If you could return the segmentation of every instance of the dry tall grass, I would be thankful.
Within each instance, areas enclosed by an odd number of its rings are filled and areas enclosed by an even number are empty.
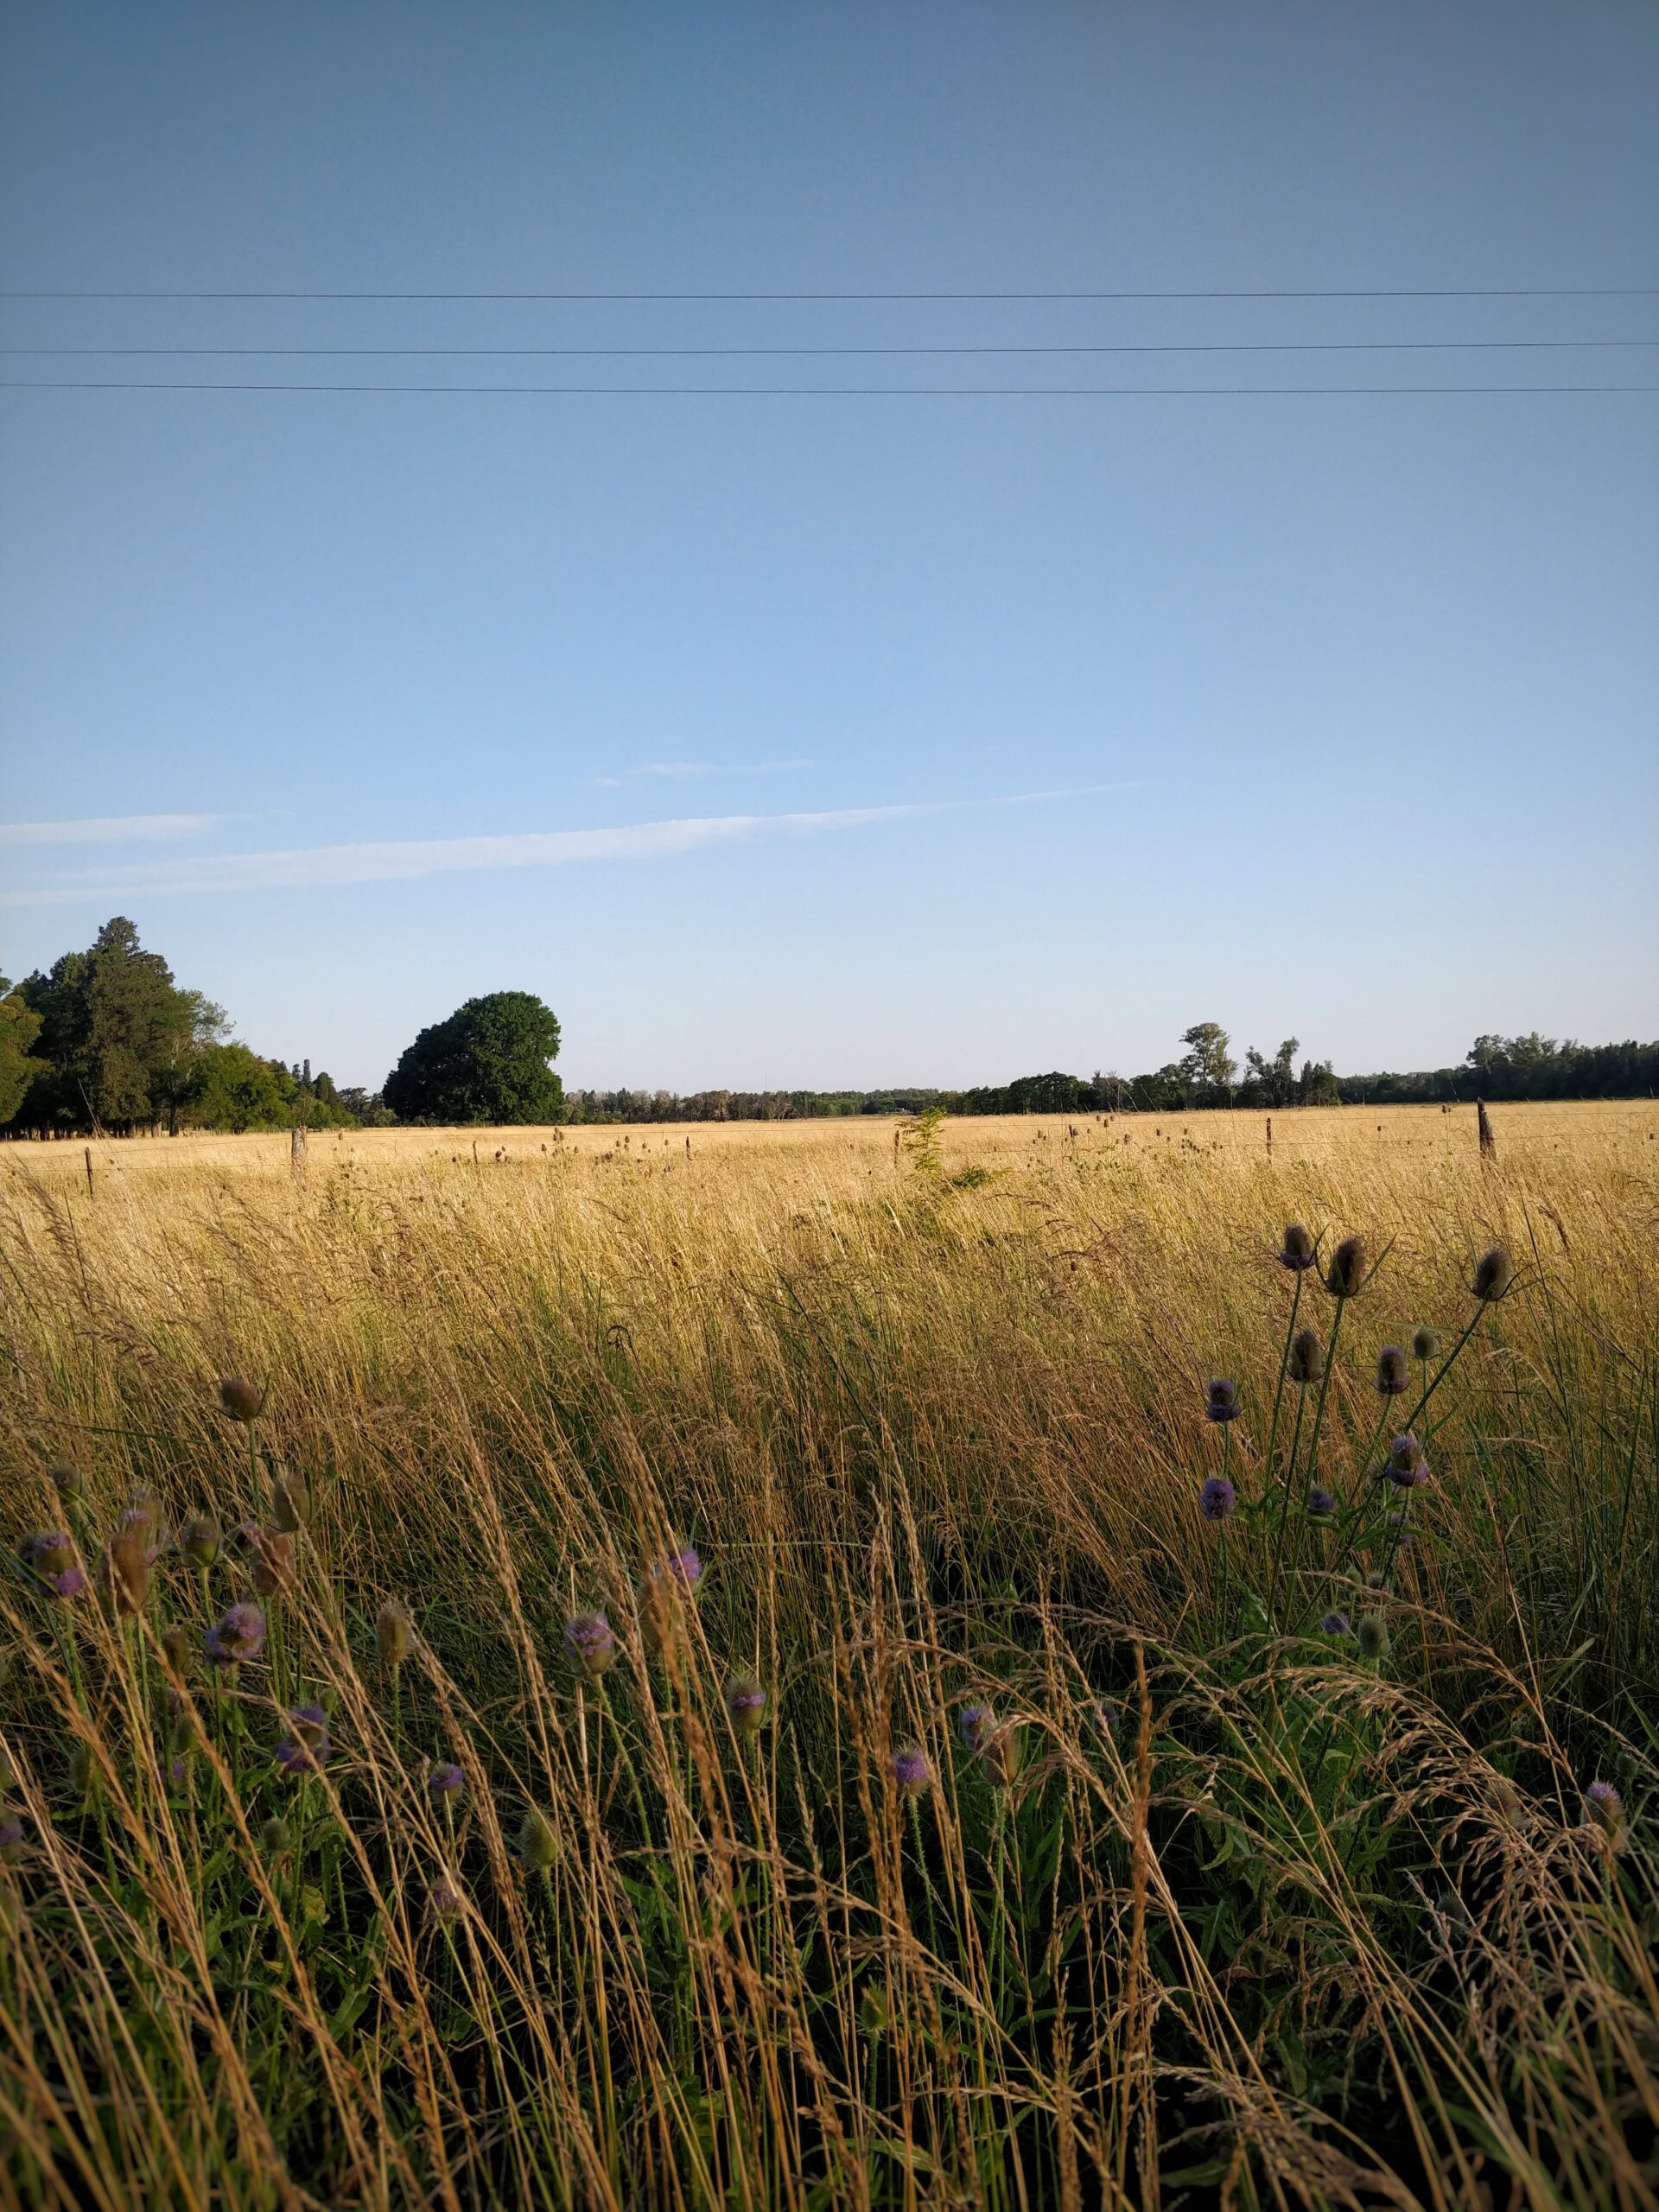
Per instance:
[[[1652,1106],[1510,1109],[1478,1160],[1471,1110],[1275,1116],[1270,1157],[1256,1116],[947,1124],[937,1169],[888,1124],[313,1136],[302,1178],[283,1138],[4,1148],[4,1478],[12,1537],[68,1528],[88,1568],[112,1561],[77,1599],[22,1567],[1,1588],[0,1733],[13,1767],[0,2047],[9,2202],[123,2205],[1659,2205],[1659,1904],[1647,1811],[1654,1777],[1659,1565],[1658,1112]],[[1388,1255],[1344,1308],[1316,1471],[1340,1503],[1335,1524],[1303,1511],[1313,1395],[1291,1389],[1273,1422],[1294,1281],[1274,1258],[1285,1222],[1298,1218]],[[1373,1370],[1382,1344],[1477,1326],[1419,1423],[1433,1473],[1403,1531],[1372,1510],[1374,1467],[1391,1431]],[[150,1535],[270,1515],[290,1469],[291,1568],[270,1554],[199,1571],[164,1544],[135,1611],[116,1524],[135,1489],[156,1492]],[[199,1635],[264,1566],[270,1638],[257,1663],[203,1672]],[[1480,1309],[1466,1288],[1478,1253],[1506,1243],[1522,1271],[1513,1295]],[[616,1663],[586,1673],[566,1643],[571,1616],[602,1611]],[[705,1571],[694,1596],[642,1582],[650,1564],[692,1542]],[[401,1665],[376,1656],[377,1611],[406,1601],[416,1636]],[[219,1409],[216,1383],[237,1373],[266,1391],[251,1429]],[[1242,1510],[1217,1527],[1197,1510],[1199,1484],[1224,1464]],[[1233,1424],[1204,1421],[1205,1382],[1234,1376],[1244,1402]],[[1389,1646],[1320,1633],[1321,1615],[1365,1613]],[[284,1715],[315,1704],[327,1713],[327,1761]],[[751,1669],[766,1698],[763,1724],[722,1693]],[[1300,1316],[1328,1336],[1335,1303],[1305,1277]],[[67,1505],[46,1470],[67,1459],[86,1481]],[[1300,1472],[1281,1517],[1292,1401]],[[1624,1798],[1599,1820],[1586,1791],[1610,1780]]]

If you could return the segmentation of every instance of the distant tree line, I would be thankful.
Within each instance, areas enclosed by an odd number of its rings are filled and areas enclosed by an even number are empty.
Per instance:
[[[564,1090],[550,1065],[560,1047],[560,1023],[532,994],[505,990],[473,1000],[416,1035],[378,1093],[338,1086],[308,1062],[264,1058],[230,1036],[226,1013],[199,992],[179,986],[163,957],[142,947],[131,921],[113,917],[86,950],[68,953],[14,988],[0,977],[0,1133],[14,1135],[207,1130],[241,1131],[415,1122],[444,1124],[769,1121],[855,1116],[1170,1112],[1207,1108],[1281,1109],[1300,1104],[1443,1103],[1651,1096],[1659,1086],[1659,1042],[1589,1046],[1531,1035],[1478,1037],[1459,1066],[1426,1071],[1337,1077],[1329,1060],[1299,1059],[1300,1040],[1288,1037],[1271,1056],[1249,1047],[1242,1070],[1218,1022],[1197,1022],[1182,1035],[1182,1056],[1142,1075],[1045,1073],[963,1090],[905,1085],[864,1090]]]

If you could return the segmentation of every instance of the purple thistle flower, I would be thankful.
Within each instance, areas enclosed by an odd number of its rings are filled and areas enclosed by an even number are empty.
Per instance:
[[[1394,1438],[1386,1467],[1389,1478],[1396,1486],[1407,1489],[1426,1484],[1430,1478],[1422,1448],[1414,1433],[1408,1433]]]
[[[1224,1477],[1211,1476],[1203,1484],[1199,1497],[1199,1510],[1207,1520],[1216,1523],[1223,1522],[1235,1511],[1236,1492],[1233,1484]]]
[[[958,1733],[964,1746],[970,1754],[980,1753],[995,1726],[995,1715],[991,1706],[976,1703],[965,1706],[960,1710],[957,1719]]]
[[[1323,1520],[1333,1517],[1337,1510],[1337,1502],[1332,1493],[1326,1489],[1314,1486],[1308,1493],[1306,1508],[1311,1516]]]
[[[1241,1409],[1237,1388],[1232,1381],[1217,1377],[1208,1383],[1206,1403],[1206,1417],[1211,1423],[1228,1423],[1237,1418]]]
[[[241,1601],[229,1608],[218,1624],[207,1631],[204,1640],[204,1654],[212,1663],[227,1667],[257,1660],[264,1650],[266,1637],[266,1621],[263,1609],[251,1601]]]
[[[48,1579],[70,1568],[75,1562],[75,1550],[72,1536],[66,1531],[36,1533],[26,1538],[22,1547],[22,1554],[27,1564]]]
[[[658,1559],[651,1567],[651,1578],[654,1583],[677,1585],[688,1592],[696,1592],[704,1570],[699,1554],[694,1547],[685,1546],[673,1550]]]
[[[895,1749],[891,1756],[891,1770],[895,1782],[905,1795],[912,1796],[918,1796],[929,1788],[932,1779],[930,1765],[925,1752],[918,1745],[910,1742]]]
[[[436,1802],[460,1794],[464,1789],[465,1777],[461,1767],[450,1762],[441,1762],[433,1766],[429,1774],[426,1785],[429,1796]]]
[[[1612,1783],[1599,1779],[1590,1783],[1586,1793],[1586,1809],[1591,1821],[1611,1834],[1618,1828],[1623,1809],[1622,1796]]]
[[[277,1763],[291,1774],[303,1775],[320,1770],[330,1757],[331,1746],[327,1714],[321,1706],[308,1705],[294,1709],[289,1715],[291,1733],[277,1745],[275,1754]]]
[[[1320,1627],[1323,1633],[1334,1637],[1347,1637],[1352,1631],[1349,1616],[1342,1611],[1332,1611],[1325,1613],[1321,1619]]]
[[[82,1593],[88,1585],[86,1572],[79,1567],[71,1567],[59,1573],[47,1575],[44,1579],[56,1594],[66,1600],[72,1599]]]
[[[463,1897],[456,1883],[445,1874],[429,1889],[428,1899],[429,1910],[433,1917],[442,1922],[450,1922],[459,1917],[464,1908]]]
[[[575,1615],[566,1624],[563,1638],[566,1649],[582,1673],[592,1679],[602,1675],[619,1656],[615,1636],[604,1612],[590,1611]]]

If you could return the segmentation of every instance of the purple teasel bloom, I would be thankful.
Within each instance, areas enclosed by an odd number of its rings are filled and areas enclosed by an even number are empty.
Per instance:
[[[1313,1267],[1317,1260],[1315,1241],[1308,1230],[1300,1223],[1292,1223],[1286,1227],[1281,1249],[1278,1255],[1281,1265],[1291,1271],[1300,1273]]]
[[[157,1513],[148,1503],[134,1503],[123,1510],[117,1525],[117,1533],[143,1531],[143,1556],[146,1566],[154,1567],[162,1547],[163,1533],[160,1526]]]
[[[245,1600],[231,1606],[215,1626],[208,1630],[204,1639],[204,1655],[214,1665],[227,1667],[257,1660],[264,1649],[266,1638],[266,1620],[263,1609],[252,1602]]]
[[[981,1751],[995,1730],[995,1719],[993,1708],[987,1704],[975,1703],[963,1707],[958,1714],[957,1725],[960,1739],[969,1752],[976,1755]]]
[[[1122,1718],[1121,1708],[1111,1699],[1102,1699],[1090,1707],[1085,1716],[1085,1728],[1102,1742],[1109,1741],[1113,1736]]]
[[[37,1533],[26,1539],[22,1548],[25,1561],[56,1594],[67,1599],[79,1595],[86,1586],[86,1575],[77,1562],[73,1538],[65,1531]]]
[[[758,1735],[763,1722],[767,1693],[757,1675],[750,1669],[738,1669],[730,1674],[722,1690],[723,1701],[734,1727],[741,1734],[752,1737]]]
[[[1211,1476],[1204,1482],[1199,1496],[1199,1511],[1207,1520],[1217,1523],[1224,1522],[1233,1513],[1236,1504],[1236,1491],[1233,1484],[1224,1477]]]
[[[695,1592],[702,1578],[703,1568],[698,1552],[692,1547],[685,1545],[661,1556],[652,1564],[650,1573],[652,1581],[658,1585],[675,1585],[688,1592]]]
[[[1390,1448],[1386,1471],[1389,1479],[1398,1487],[1406,1489],[1427,1484],[1429,1473],[1422,1448],[1413,1433],[1395,1437]]]
[[[1591,1783],[1586,1792],[1586,1809],[1591,1822],[1611,1833],[1618,1827],[1623,1809],[1622,1796],[1612,1783],[1599,1779]]]
[[[591,1611],[574,1615],[566,1624],[563,1637],[566,1649],[583,1675],[595,1679],[603,1675],[618,1657],[618,1648],[614,1634],[604,1612]]]
[[[432,1917],[441,1922],[448,1923],[460,1917],[464,1909],[464,1898],[459,1887],[450,1876],[443,1875],[436,1881],[429,1891],[428,1908]]]
[[[1238,1417],[1241,1408],[1236,1384],[1226,1378],[1215,1378],[1208,1383],[1206,1399],[1206,1418],[1212,1423],[1229,1423]]]
[[[13,1865],[19,1863],[23,1854],[23,1828],[21,1821],[15,1817],[0,1818],[0,1863]]]
[[[307,1775],[321,1770],[330,1756],[331,1745],[327,1714],[321,1706],[308,1705],[293,1709],[289,1715],[291,1733],[278,1743],[275,1754],[277,1763],[291,1775]]]
[[[435,1803],[460,1796],[465,1786],[465,1777],[460,1766],[451,1762],[439,1762],[432,1767],[427,1778],[426,1787],[429,1795]]]
[[[918,1745],[908,1743],[895,1749],[891,1755],[891,1769],[894,1780],[902,1792],[908,1796],[918,1796],[930,1787],[932,1780],[931,1768],[925,1754]]]
[[[1351,1634],[1351,1624],[1348,1614],[1340,1611],[1331,1611],[1323,1615],[1320,1624],[1321,1631],[1329,1636],[1344,1637]]]
[[[1384,1345],[1378,1353],[1375,1384],[1377,1392],[1385,1396],[1402,1394],[1411,1386],[1406,1352],[1398,1346]]]
[[[1332,1492],[1320,1487],[1314,1487],[1307,1493],[1306,1510],[1310,1516],[1319,1520],[1328,1520],[1334,1517],[1337,1509],[1337,1503]]]

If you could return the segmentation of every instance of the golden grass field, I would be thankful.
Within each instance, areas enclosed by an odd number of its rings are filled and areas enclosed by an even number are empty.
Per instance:
[[[1659,1731],[1658,1104],[1496,1108],[1497,1161],[1479,1160],[1471,1109],[1303,1110],[1255,1114],[947,1121],[935,1161],[892,1122],[312,1134],[296,1175],[285,1135],[0,1147],[7,1543],[62,1529],[92,1580],[64,1601],[22,1567],[0,1589],[0,1730],[11,1764],[0,2059],[7,2202],[46,2205],[1373,2205],[1659,2206],[1659,1891],[1649,1827]],[[191,1568],[168,1539],[188,1514],[266,1523],[296,1523],[260,1592],[270,1640],[245,1666],[202,1670],[200,1638],[274,1554]],[[1474,1327],[1418,1421],[1433,1480],[1399,1494],[1375,1479],[1395,1424],[1439,1367],[1410,1361],[1410,1395],[1378,1398],[1376,1351],[1432,1325],[1448,1353]],[[1339,1301],[1275,1259],[1287,1221],[1386,1255],[1358,1295]],[[1317,1391],[1279,1383],[1293,1299],[1335,1351]],[[273,1759],[301,1704],[327,1713],[327,1761]],[[584,1672],[564,1626],[598,1609],[616,1635],[615,1664]],[[137,1491],[155,1555],[124,1581],[118,1516]],[[1468,1285],[1491,1245],[1513,1254],[1516,1288],[1483,1306]],[[374,1625],[388,1599],[408,1606],[413,1648],[391,1665]],[[1199,1484],[1225,1467],[1240,1509],[1221,1525],[1198,1513]],[[702,1556],[695,1596],[650,1575],[684,1543]],[[224,1376],[265,1394],[251,1427],[219,1411]],[[1238,1421],[1205,1421],[1209,1378],[1238,1382]],[[1367,1648],[1318,1625],[1334,1607],[1380,1625]],[[766,1694],[761,1727],[727,1693],[746,1670]],[[1303,1510],[1315,1475],[1337,1517]]]

